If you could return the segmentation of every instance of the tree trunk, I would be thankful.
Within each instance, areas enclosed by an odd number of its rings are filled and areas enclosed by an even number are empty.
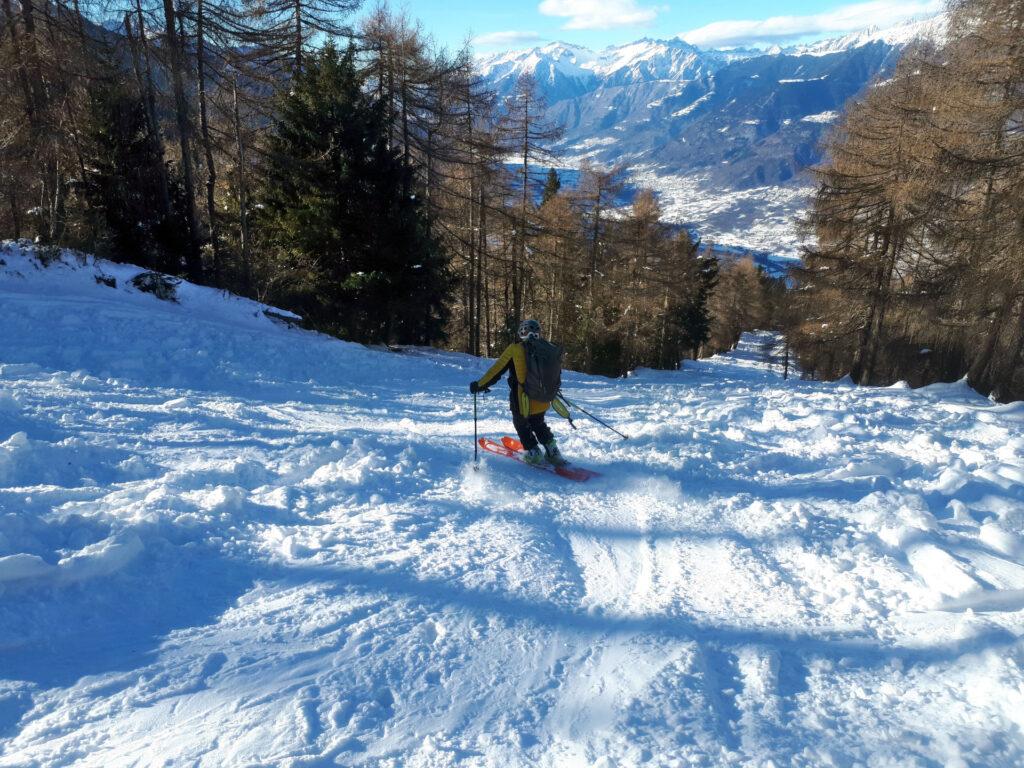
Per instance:
[[[148,126],[152,137],[159,145],[163,152],[163,143],[159,123],[157,118],[155,100],[155,89],[153,80],[151,60],[144,18],[140,0],[136,0],[135,7],[139,37],[145,71],[145,85],[144,90],[146,102]],[[166,210],[170,211],[169,196],[166,174],[163,174],[163,194]]]
[[[294,17],[295,33],[294,44],[295,48],[293,56],[294,64],[293,73],[301,72],[302,68],[303,46],[302,5],[300,0],[295,0],[294,7]]]
[[[483,286],[485,303],[484,310],[486,345],[485,352],[487,356],[491,355],[493,340],[492,313],[490,284],[486,282],[487,270],[483,272],[485,281]],[[486,259],[486,250],[482,253]]]
[[[585,371],[591,372],[593,360],[594,315],[596,311],[596,293],[595,286],[598,269],[600,225],[601,217],[601,190],[599,186],[596,195],[593,217],[593,226],[591,238],[589,278],[588,292],[589,302],[586,325],[585,364]]]
[[[17,192],[13,184],[10,190],[9,203],[11,212],[13,231],[13,239],[18,240],[21,236],[20,225],[19,208],[17,200]]]
[[[523,180],[521,217],[518,229],[519,240],[518,245],[518,259],[514,254],[512,264],[512,316],[514,325],[518,325],[522,319],[522,291],[520,273],[526,260],[526,233],[529,197],[529,129],[530,121],[529,100],[526,98],[524,106],[523,135]]]
[[[171,207],[166,170],[163,163],[164,149],[158,122],[156,118],[155,100],[146,34],[141,8],[140,0],[136,0],[137,38],[133,33],[132,20],[132,12],[125,12],[124,24],[132,56],[133,69],[139,91],[143,96],[146,109],[147,132],[154,147],[159,151],[161,160],[158,183],[160,196],[161,212],[166,218],[170,213]]]
[[[206,202],[212,258],[212,271],[215,279],[219,276],[221,268],[221,258],[215,199],[216,179],[216,169],[209,129],[205,68],[205,0],[197,0],[196,58],[197,64],[198,93],[200,112],[200,125],[206,165]]]
[[[22,50],[20,38],[18,34],[15,19],[10,0],[1,0],[0,5],[4,14],[4,20],[11,43],[15,66],[19,84],[23,92],[24,106],[27,120],[30,127],[30,138],[34,141],[37,137],[35,126],[35,104]]]
[[[233,117],[237,156],[237,177],[239,216],[239,242],[240,257],[242,262],[245,290],[250,293],[252,286],[251,264],[249,253],[249,230],[247,213],[248,201],[245,150],[244,141],[242,135],[236,79],[233,83],[232,95],[233,99]]]
[[[21,0],[21,11],[24,33],[27,64],[26,70],[29,88],[29,99],[32,111],[38,121],[32,128],[32,146],[41,163],[40,178],[41,199],[39,207],[41,211],[48,211],[48,221],[43,221],[41,216],[36,234],[51,241],[56,225],[53,218],[58,200],[60,183],[58,166],[52,154],[44,151],[43,139],[46,127],[45,118],[41,118],[41,114],[47,102],[46,88],[43,79],[36,32],[34,0]]]
[[[476,309],[475,305],[476,295],[476,271],[477,271],[475,206],[476,200],[474,179],[471,175],[468,211],[468,277],[466,289],[466,306],[465,325],[467,333],[466,344],[466,351],[470,354],[474,354],[476,329],[475,325]]]
[[[185,256],[185,267],[190,280],[199,281],[202,277],[202,266],[198,243],[197,219],[195,207],[195,191],[190,144],[191,126],[188,115],[188,108],[184,85],[182,45],[177,32],[176,15],[173,0],[163,0],[169,64],[171,70],[180,153],[180,165],[186,198],[185,205],[186,224],[189,236]]]
[[[902,252],[903,240],[902,235],[898,242],[893,244],[890,250],[891,254],[887,261],[882,282],[882,291],[876,315],[875,329],[870,343],[864,375],[869,382],[874,379],[878,351],[882,336],[885,319],[890,301],[890,288],[893,274],[897,263]]]
[[[42,69],[39,56],[35,31],[35,12],[33,0],[21,0],[21,7],[27,57],[27,74],[29,85],[30,98],[33,110],[37,115],[46,100],[45,87],[42,78]]]
[[[487,232],[487,211],[485,185],[481,179],[480,190],[480,204],[478,219],[477,267],[476,286],[476,316],[475,321],[476,333],[474,354],[480,355],[481,343],[482,317],[490,317],[485,312],[482,316],[482,308],[481,304],[486,286]],[[486,312],[489,313],[489,306]]]
[[[405,74],[403,73],[401,84],[401,118],[403,149],[403,167],[405,171],[403,182],[403,193],[405,198],[408,199],[411,193],[411,162],[409,132],[408,101],[407,83]]]
[[[869,310],[861,334],[857,351],[851,371],[851,378],[857,383],[863,385],[869,383],[866,368],[866,364],[873,337],[873,330],[884,286],[885,262],[889,248],[894,212],[890,206],[887,218],[887,222],[882,239],[879,262],[876,270],[874,284],[870,296]]]
[[[993,319],[977,356],[970,366],[968,373],[968,384],[983,394],[988,395],[993,389],[996,383],[992,380],[991,371],[992,365],[999,338],[1010,315],[1016,297],[1009,294],[1005,294]]]

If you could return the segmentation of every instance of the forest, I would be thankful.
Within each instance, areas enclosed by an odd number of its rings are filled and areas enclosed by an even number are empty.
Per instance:
[[[888,384],[902,379],[914,386],[965,378],[976,390],[1001,400],[1024,399],[1024,3],[1019,0],[959,0],[950,6],[946,40],[921,42],[904,54],[891,78],[874,85],[848,107],[826,148],[828,160],[817,169],[818,191],[805,223],[815,243],[793,275],[793,300],[787,305],[786,332],[807,374],[828,379],[849,374],[859,384]]]
[[[510,98],[498,99],[476,76],[470,47],[454,52],[437,48],[415,21],[382,5],[360,14],[350,0],[131,2],[127,5],[3,0],[0,10],[0,236],[90,252],[236,292],[294,311],[312,328],[370,344],[444,344],[476,354],[497,354],[521,318],[536,315],[565,346],[570,366],[618,376],[639,365],[676,368],[683,358],[706,352],[713,337],[711,298],[716,283],[730,279],[684,230],[664,223],[654,193],[640,189],[624,207],[621,197],[627,169],[580,168],[571,188],[563,187],[551,149],[561,130],[547,122],[534,83],[524,76]]]
[[[813,201],[802,223],[808,242],[801,265],[784,278],[769,278],[746,259],[721,262],[684,228],[665,220],[654,191],[628,187],[629,167],[581,167],[565,175],[553,151],[562,130],[548,121],[534,81],[524,76],[510,96],[501,99],[477,76],[469,44],[454,52],[437,46],[415,20],[384,5],[361,10],[353,0],[101,0],[0,0],[0,238],[29,238],[41,246],[73,248],[232,291],[299,313],[310,328],[372,345],[435,344],[480,355],[497,355],[523,317],[536,317],[566,349],[568,366],[617,377],[639,366],[666,368],[734,346],[745,329],[770,328],[783,335],[805,377],[832,379],[849,374],[860,384],[960,380],[1001,400],[1024,395],[1024,1],[958,0],[950,6],[946,37],[910,46],[895,70],[851,102],[824,147]]]

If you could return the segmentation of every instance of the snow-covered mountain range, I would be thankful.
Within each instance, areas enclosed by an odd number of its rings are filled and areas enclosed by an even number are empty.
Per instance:
[[[566,128],[560,147],[566,166],[588,159],[598,164],[626,163],[637,178],[659,190],[670,217],[693,224],[715,240],[782,252],[796,250],[791,217],[805,207],[810,182],[804,171],[820,159],[820,142],[850,98],[891,69],[908,43],[922,37],[941,37],[945,18],[940,16],[883,29],[870,29],[839,38],[785,48],[702,50],[679,39],[648,39],[596,51],[559,42],[479,58],[479,72],[502,97],[508,95],[521,75],[533,75],[548,104],[548,117]]]

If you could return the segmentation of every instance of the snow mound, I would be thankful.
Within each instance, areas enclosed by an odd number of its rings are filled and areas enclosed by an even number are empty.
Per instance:
[[[465,390],[487,361],[432,349],[372,350],[274,322],[261,305],[182,282],[172,303],[130,287],[138,268],[64,254],[44,268],[30,248],[8,243],[0,255],[0,633],[0,766],[103,765],[402,765],[1016,765],[1024,761],[1024,411],[1021,404],[995,405],[959,384],[915,390],[783,380],[778,365],[761,358],[770,338],[748,334],[736,351],[671,372],[645,370],[618,381],[566,372],[569,396],[631,434],[625,442],[587,421],[575,432],[555,423],[565,454],[602,476],[580,485],[493,456],[472,468],[472,403]],[[480,433],[508,433],[507,401],[499,395],[480,398]]]

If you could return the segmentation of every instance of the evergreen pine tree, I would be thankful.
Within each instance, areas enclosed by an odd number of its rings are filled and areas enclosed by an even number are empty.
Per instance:
[[[170,177],[170,199],[162,181],[169,172],[164,168],[161,149],[148,130],[145,105],[141,97],[120,85],[103,85],[91,92],[91,111],[88,132],[90,152],[85,187],[87,204],[97,213],[107,234],[106,242],[97,250],[115,260],[128,261],[170,274],[181,274],[183,265],[182,257],[188,246],[185,207],[187,203],[177,179]]]
[[[718,280],[719,262],[712,254],[705,257],[696,259],[693,270],[689,276],[693,282],[694,288],[689,300],[676,308],[674,320],[679,333],[679,342],[681,350],[688,351],[694,359],[698,358],[700,349],[710,339],[711,327],[710,300]]]
[[[542,198],[541,205],[545,204],[559,193],[561,186],[560,178],[557,172],[554,168],[550,168],[546,177],[542,193]]]
[[[353,48],[342,55],[329,43],[296,74],[291,91],[284,97],[268,157],[268,178],[264,191],[264,232],[277,247],[290,280],[288,301],[316,327],[366,343],[428,343],[442,338],[452,283],[444,253],[432,235],[417,195],[404,193],[411,186],[410,171],[389,145],[386,106],[368,96],[355,66]]]

